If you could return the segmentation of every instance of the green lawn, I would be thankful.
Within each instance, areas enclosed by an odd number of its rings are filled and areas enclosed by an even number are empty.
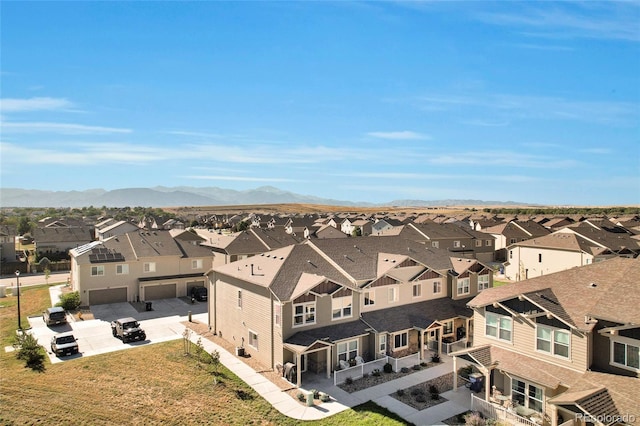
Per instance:
[[[47,362],[45,372],[38,373],[25,368],[23,362],[15,359],[15,353],[0,351],[0,424],[80,424],[103,425],[121,424],[160,425],[294,425],[302,423],[316,425],[407,425],[404,421],[371,401],[320,421],[301,422],[282,415],[252,389],[226,368],[220,367],[217,378],[195,356],[185,356],[182,340],[176,340],[54,364]],[[24,288],[21,294],[21,309],[25,328],[27,315],[38,315],[50,304],[48,286]],[[2,334],[2,347],[11,345],[17,324],[16,297],[0,298],[0,330]]]

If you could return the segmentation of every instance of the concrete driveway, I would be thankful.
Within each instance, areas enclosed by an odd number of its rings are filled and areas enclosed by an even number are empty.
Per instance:
[[[45,325],[42,316],[28,318],[31,328],[30,332],[46,350],[52,363],[62,362],[85,356],[89,356],[126,349],[138,346],[182,338],[185,327],[180,323],[189,320],[189,311],[193,320],[208,323],[207,302],[196,302],[192,304],[186,299],[174,298],[152,301],[152,311],[139,311],[140,304],[120,303],[92,306],[91,309],[94,319],[83,321],[74,321],[72,316],[67,315],[68,320],[73,321],[65,325],[51,326]],[[112,336],[110,321],[125,317],[134,317],[139,321],[147,336],[147,341],[123,344],[122,341]],[[76,355],[58,358],[51,353],[50,342],[52,335],[68,331],[72,331],[78,342],[80,353]]]

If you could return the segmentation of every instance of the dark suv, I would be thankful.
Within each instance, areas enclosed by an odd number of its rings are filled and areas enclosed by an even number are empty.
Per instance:
[[[67,323],[66,314],[65,310],[61,307],[52,307],[46,309],[43,313],[43,319],[46,325],[52,325],[65,324]]]
[[[207,288],[198,286],[199,287],[192,287],[191,290],[191,298],[196,300],[199,301],[207,301]]]

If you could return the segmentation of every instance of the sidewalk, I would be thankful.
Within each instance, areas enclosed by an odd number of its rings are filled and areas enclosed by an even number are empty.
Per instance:
[[[280,412],[286,416],[301,420],[320,420],[371,400],[397,414],[407,421],[417,425],[430,425],[441,424],[442,420],[469,410],[471,397],[468,389],[461,387],[456,391],[449,391],[442,394],[448,401],[430,408],[420,411],[404,404],[388,395],[400,389],[407,388],[445,374],[452,372],[452,359],[447,359],[440,365],[413,373],[351,394],[334,385],[332,381],[314,382],[312,387],[331,396],[331,401],[317,406],[308,407],[293,398],[265,377],[254,370],[237,357],[213,342],[205,338],[200,340],[208,354],[216,350],[220,355],[220,362],[250,386]],[[193,332],[190,339],[195,343],[201,336]],[[307,392],[311,387],[307,389],[300,388],[300,392]]]

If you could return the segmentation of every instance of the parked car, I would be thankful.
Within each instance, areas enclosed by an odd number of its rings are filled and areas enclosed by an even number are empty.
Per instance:
[[[74,336],[71,332],[68,332],[55,335],[51,338],[51,350],[56,356],[77,354],[79,351],[79,347],[77,341]]]
[[[111,322],[111,327],[113,336],[121,339],[125,343],[132,341],[142,341],[146,340],[146,333],[142,329],[138,321],[131,317],[123,318]]]
[[[207,301],[207,288],[198,286],[199,287],[192,287],[191,290],[191,295],[192,299],[194,299],[198,301]]]
[[[62,307],[52,307],[46,309],[43,313],[43,318],[46,325],[54,325],[65,324],[67,323],[66,312]]]

